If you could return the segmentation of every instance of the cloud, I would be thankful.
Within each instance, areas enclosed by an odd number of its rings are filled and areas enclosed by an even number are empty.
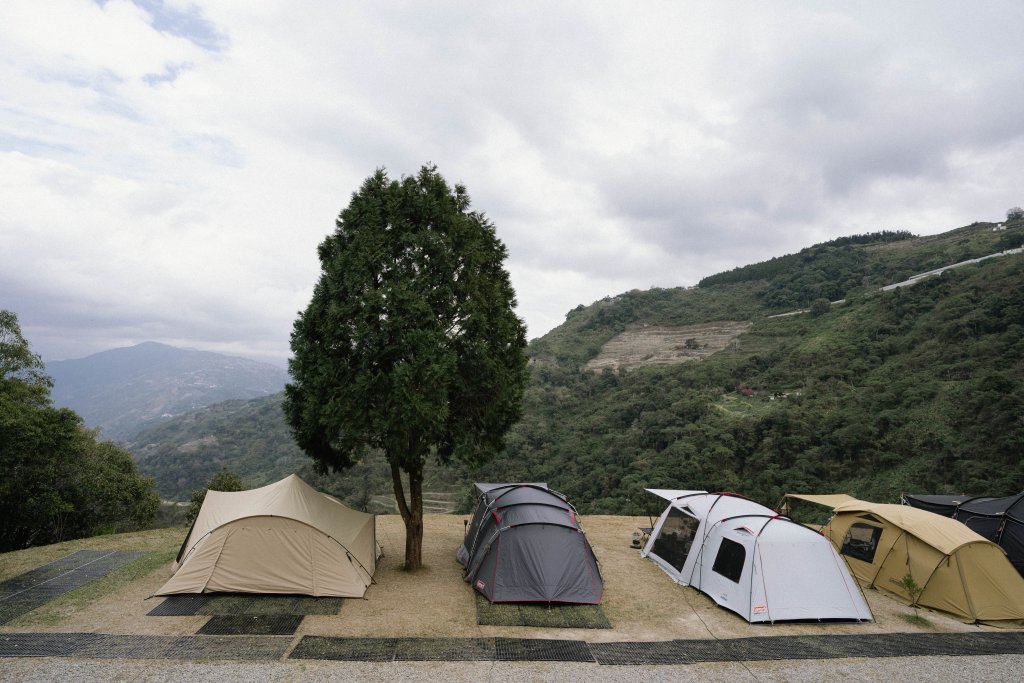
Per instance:
[[[462,182],[509,248],[509,269],[531,337],[544,334],[577,305],[639,287],[690,285],[706,275],[846,234],[899,227],[926,234],[993,217],[1022,202],[1024,134],[1024,55],[1016,48],[1024,5],[1003,1],[968,7],[912,3],[801,2],[770,6],[744,3],[439,3],[227,3],[183,0],[11,1],[0,4],[0,193],[0,306],[16,311],[35,349],[49,358],[74,356],[148,339],[277,360],[287,357],[290,328],[320,273],[315,249],[362,180],[382,165],[396,178],[432,161],[450,182]]]

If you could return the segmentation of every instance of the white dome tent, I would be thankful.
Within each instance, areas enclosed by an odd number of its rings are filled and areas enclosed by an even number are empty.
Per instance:
[[[872,620],[871,612],[857,583],[831,543],[818,533],[750,500],[734,494],[679,490],[646,489],[668,501],[668,505],[655,524],[641,555],[651,559],[679,584],[691,586],[707,594],[721,606],[737,613],[752,623],[807,620]]]

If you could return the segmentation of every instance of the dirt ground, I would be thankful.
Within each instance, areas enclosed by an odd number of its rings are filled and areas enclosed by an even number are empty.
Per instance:
[[[642,559],[630,545],[633,530],[650,524],[647,517],[583,516],[583,525],[599,559],[606,586],[602,607],[613,629],[576,629],[492,626],[477,626],[474,591],[461,579],[461,568],[454,558],[464,533],[463,515],[426,515],[423,570],[413,572],[403,571],[404,527],[398,515],[377,516],[377,534],[384,551],[372,585],[362,600],[346,600],[337,616],[305,616],[297,635],[385,637],[480,637],[493,636],[573,639],[590,641],[646,641],[780,635],[841,634],[900,632],[945,632],[999,630],[991,627],[965,624],[936,611],[919,610],[931,625],[915,625],[905,620],[914,610],[886,594],[875,590],[864,591],[875,618],[873,623],[815,623],[752,625],[696,590],[676,585],[652,562]],[[178,635],[194,634],[208,617],[150,617],[145,614],[159,604],[160,598],[147,599],[171,576],[169,560],[148,573],[111,587],[107,592],[85,600],[57,600],[0,627],[0,632],[81,632]],[[0,555],[0,581],[84,548],[155,551],[167,554],[177,550],[186,533],[184,528],[88,539]]]

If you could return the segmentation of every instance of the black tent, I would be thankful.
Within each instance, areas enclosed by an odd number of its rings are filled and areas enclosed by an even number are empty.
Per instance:
[[[923,509],[958,520],[980,535],[1000,545],[1006,551],[1009,561],[1024,576],[1024,493],[1015,495],[1003,497],[978,497],[939,495],[914,495],[904,494],[903,502],[910,506]]]
[[[545,484],[477,484],[479,500],[463,544],[456,556],[465,569],[464,579],[491,602],[554,602],[596,604],[600,602],[603,584],[595,555],[580,525],[576,511],[562,494],[549,490]]]

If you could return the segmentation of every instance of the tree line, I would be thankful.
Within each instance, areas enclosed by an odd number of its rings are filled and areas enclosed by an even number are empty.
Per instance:
[[[148,527],[153,521],[160,504],[152,479],[139,475],[131,454],[113,442],[100,440],[96,432],[85,428],[80,416],[69,409],[55,409],[50,399],[52,380],[44,374],[42,362],[23,335],[15,313],[0,309],[0,483],[0,552],[98,534],[131,531]]]

